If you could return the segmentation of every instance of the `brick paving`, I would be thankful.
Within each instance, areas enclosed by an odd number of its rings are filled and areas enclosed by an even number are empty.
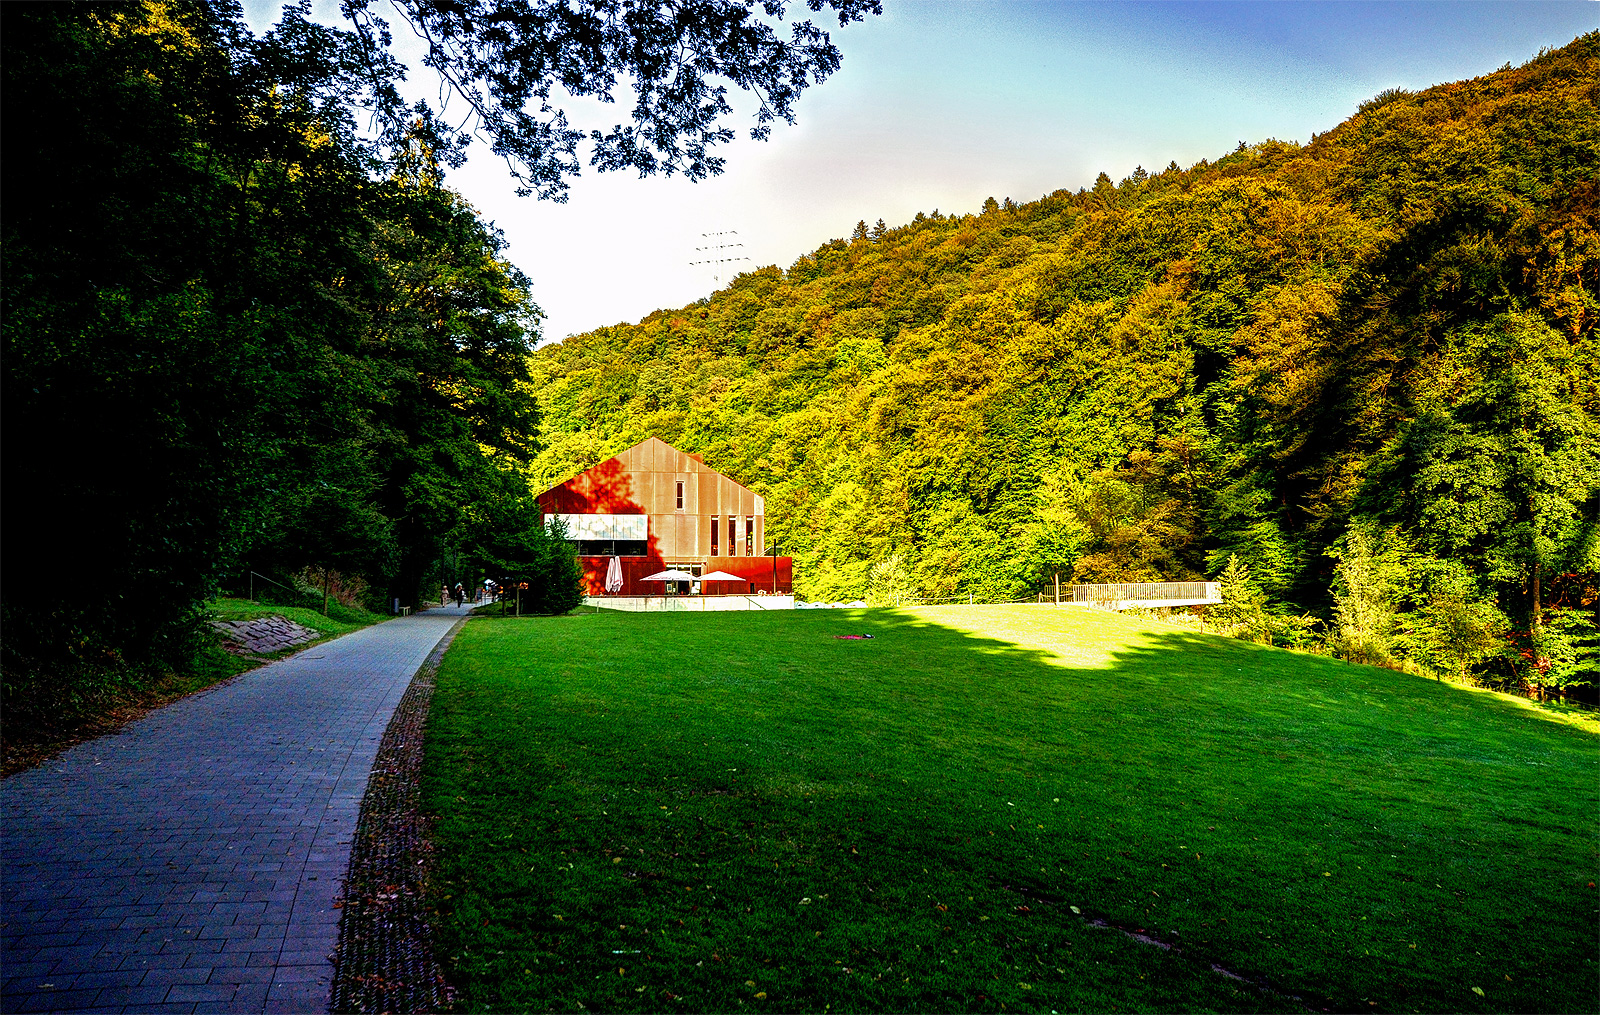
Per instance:
[[[312,641],[319,637],[319,632],[295,623],[280,616],[244,621],[214,621],[212,626],[242,649],[254,653],[268,653]]]
[[[326,1012],[340,912],[335,908],[369,771],[389,718],[420,665],[465,610],[447,608],[386,622],[323,644],[158,710],[112,735],[79,745],[37,769],[11,776],[0,789],[0,1010],[126,1012]]]

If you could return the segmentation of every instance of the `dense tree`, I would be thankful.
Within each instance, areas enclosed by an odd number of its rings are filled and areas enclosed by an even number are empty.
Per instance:
[[[440,182],[427,150],[418,144],[394,164],[382,165],[351,124],[348,77],[366,66],[344,38],[288,13],[281,28],[258,40],[208,6],[179,4],[43,5],[5,10],[4,59],[6,136],[4,258],[7,562],[3,593],[5,690],[14,715],[97,686],[88,673],[113,681],[188,661],[203,599],[250,567],[283,576],[307,566],[362,572],[382,597],[414,602],[421,571],[468,503],[504,486],[503,477],[532,454],[533,402],[522,383],[536,314],[524,279],[499,256],[500,239]]]

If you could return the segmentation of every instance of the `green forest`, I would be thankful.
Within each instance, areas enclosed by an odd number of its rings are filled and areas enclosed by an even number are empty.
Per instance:
[[[925,213],[898,227],[863,222],[790,265],[750,271],[704,301],[542,347],[530,359],[540,424],[529,483],[540,490],[652,434],[692,453],[767,497],[769,551],[795,556],[796,592],[811,599],[942,597],[996,601],[1032,596],[1052,583],[1221,578],[1229,601],[1221,619],[1254,640],[1318,646],[1348,658],[1503,686],[1566,687],[1593,679],[1593,622],[1600,584],[1600,34],[1591,33],[1523,65],[1417,92],[1387,90],[1305,145],[1267,139],[1183,169],[1176,164],[1025,202],[989,199],[976,214]]]

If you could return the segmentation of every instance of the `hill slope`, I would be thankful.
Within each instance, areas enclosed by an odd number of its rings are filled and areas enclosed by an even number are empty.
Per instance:
[[[1269,140],[1208,161],[1020,204],[989,201],[979,215],[921,215],[901,228],[858,229],[792,264],[750,272],[702,303],[566,340],[533,356],[545,448],[534,466],[534,485],[557,481],[652,433],[705,459],[768,497],[770,539],[797,559],[797,589],[815,598],[863,595],[875,584],[930,595],[1016,596],[1050,580],[1174,579],[1215,573],[1236,553],[1272,597],[1311,608],[1328,603],[1336,553],[1353,527],[1367,531],[1386,599],[1416,631],[1449,627],[1450,619],[1416,612],[1446,599],[1479,639],[1502,624],[1533,628],[1548,607],[1594,602],[1600,474],[1600,335],[1596,328],[1600,230],[1600,35],[1592,33],[1520,67],[1415,93],[1387,92],[1306,146]],[[1484,655],[1424,646],[1404,650],[1445,669]]]

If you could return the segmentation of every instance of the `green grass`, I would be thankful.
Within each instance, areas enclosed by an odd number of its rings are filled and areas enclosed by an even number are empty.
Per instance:
[[[467,625],[444,661],[430,721],[423,803],[438,818],[437,945],[467,1010],[1037,1010],[1301,1010],[1299,1002],[1347,1011],[1595,1011],[1597,826],[1600,822],[1600,738],[1593,722],[1497,695],[1095,612],[1031,607],[962,607],[913,611],[586,615]],[[1178,944],[1168,952],[1088,922],[1099,919]],[[1213,972],[1212,963],[1274,985],[1274,994]],[[873,633],[872,641],[835,640],[839,633]]]
[[[361,608],[349,607],[332,600],[329,605],[329,615],[324,616],[319,608],[276,605],[237,598],[221,598],[213,601],[210,615],[212,619],[222,621],[236,621],[281,616],[302,626],[317,630],[324,638],[340,636],[390,618]]]

